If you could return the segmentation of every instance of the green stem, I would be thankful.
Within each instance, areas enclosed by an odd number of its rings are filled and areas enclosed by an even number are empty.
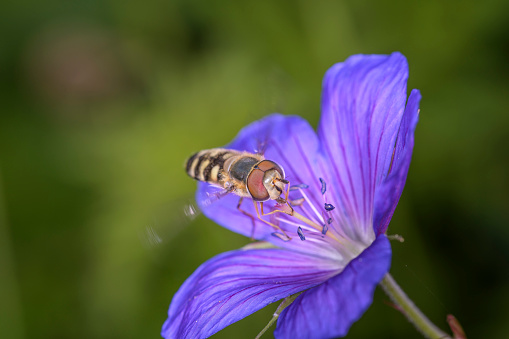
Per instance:
[[[451,339],[451,337],[436,326],[422,313],[408,297],[395,281],[391,275],[387,273],[381,282],[380,285],[384,291],[391,299],[395,303],[398,308],[416,328],[420,332],[427,338],[434,339]]]
[[[278,318],[282,311],[294,301],[302,292],[299,292],[295,294],[288,297],[284,299],[277,309],[273,315],[272,319],[269,322],[255,338],[256,339],[260,339],[263,334],[276,322]]]

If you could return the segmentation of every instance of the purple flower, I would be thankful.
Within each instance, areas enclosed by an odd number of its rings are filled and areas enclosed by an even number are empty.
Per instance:
[[[375,288],[390,268],[391,248],[385,233],[404,186],[415,140],[413,136],[418,117],[420,92],[413,89],[406,103],[408,67],[405,57],[398,52],[391,55],[355,55],[328,70],[323,81],[322,114],[317,133],[300,117],[273,114],[244,128],[227,148],[255,152],[261,141],[265,147],[264,157],[281,165],[293,188],[289,195],[296,211],[308,221],[281,213],[263,217],[280,226],[293,240],[287,241],[273,235],[275,229],[259,220],[250,218],[237,209],[238,197],[231,194],[211,204],[200,204],[204,214],[221,225],[235,232],[272,243],[274,248],[237,250],[220,254],[201,265],[185,282],[174,296],[169,309],[169,316],[162,329],[162,336],[166,338],[204,338],[274,302],[299,292],[297,299],[280,314],[274,335],[278,338],[326,338],[346,335],[352,323],[359,319],[371,303]],[[200,182],[197,194],[197,201],[202,202],[218,188]],[[251,199],[244,199],[242,209],[256,216]],[[276,208],[273,202],[264,204],[266,209]]]

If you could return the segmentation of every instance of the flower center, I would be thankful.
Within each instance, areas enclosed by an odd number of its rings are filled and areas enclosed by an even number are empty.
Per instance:
[[[364,249],[368,247],[375,238],[374,232],[367,235],[359,233],[365,228],[356,227],[357,225],[351,225],[347,219],[328,197],[325,179],[319,178],[321,185],[320,189],[321,199],[317,198],[317,194],[308,191],[309,186],[304,184],[292,186],[290,189],[292,195],[300,194],[300,197],[293,199],[291,198],[287,201],[292,205],[293,213],[278,213],[275,219],[280,223],[286,224],[285,230],[295,230],[301,241],[313,241],[324,242],[324,246],[330,245],[340,256],[344,260],[349,261],[359,255]],[[278,234],[273,234],[279,238],[283,238]]]

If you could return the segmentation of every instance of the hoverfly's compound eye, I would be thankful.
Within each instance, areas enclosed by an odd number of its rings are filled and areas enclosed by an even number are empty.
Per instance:
[[[254,201],[261,201],[261,202],[269,200],[270,197],[264,185],[263,179],[265,172],[257,168],[252,170],[247,179],[247,188]]]
[[[285,174],[283,169],[276,163],[272,161],[268,160],[264,160],[255,166],[264,172],[274,169],[274,170],[278,171],[281,177],[281,179],[284,179],[285,178]]]
[[[284,179],[284,171],[279,165],[272,161],[268,160],[263,160],[255,166],[249,175],[246,182],[247,184],[247,188],[254,201],[266,201],[270,199],[275,199],[280,196],[281,193],[284,186],[280,179]]]

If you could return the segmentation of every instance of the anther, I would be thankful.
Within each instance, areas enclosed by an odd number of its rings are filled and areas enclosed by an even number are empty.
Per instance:
[[[319,178],[319,179],[321,183],[321,191],[322,195],[324,195],[326,191],[326,185],[325,181],[321,178]]]
[[[331,204],[325,203],[324,207],[326,211],[331,211],[335,209],[335,207]]]
[[[297,230],[297,233],[301,240],[303,241],[305,240],[305,236],[304,235],[301,227],[299,226]]]
[[[329,218],[327,222],[329,225],[332,223],[332,218]]]
[[[324,236],[327,232],[328,230],[328,226],[326,223],[325,225],[323,225],[322,233]]]
[[[293,185],[290,187],[290,191],[292,191],[300,189],[307,189],[309,186],[305,184],[299,184],[297,185]]]
[[[277,232],[273,232],[272,234],[271,232],[271,235],[276,237],[283,241],[285,241],[285,242],[290,240],[292,239],[282,234]]]
[[[302,205],[305,201],[305,199],[303,198],[299,198],[297,199],[288,201],[290,202],[292,206],[298,206]]]

